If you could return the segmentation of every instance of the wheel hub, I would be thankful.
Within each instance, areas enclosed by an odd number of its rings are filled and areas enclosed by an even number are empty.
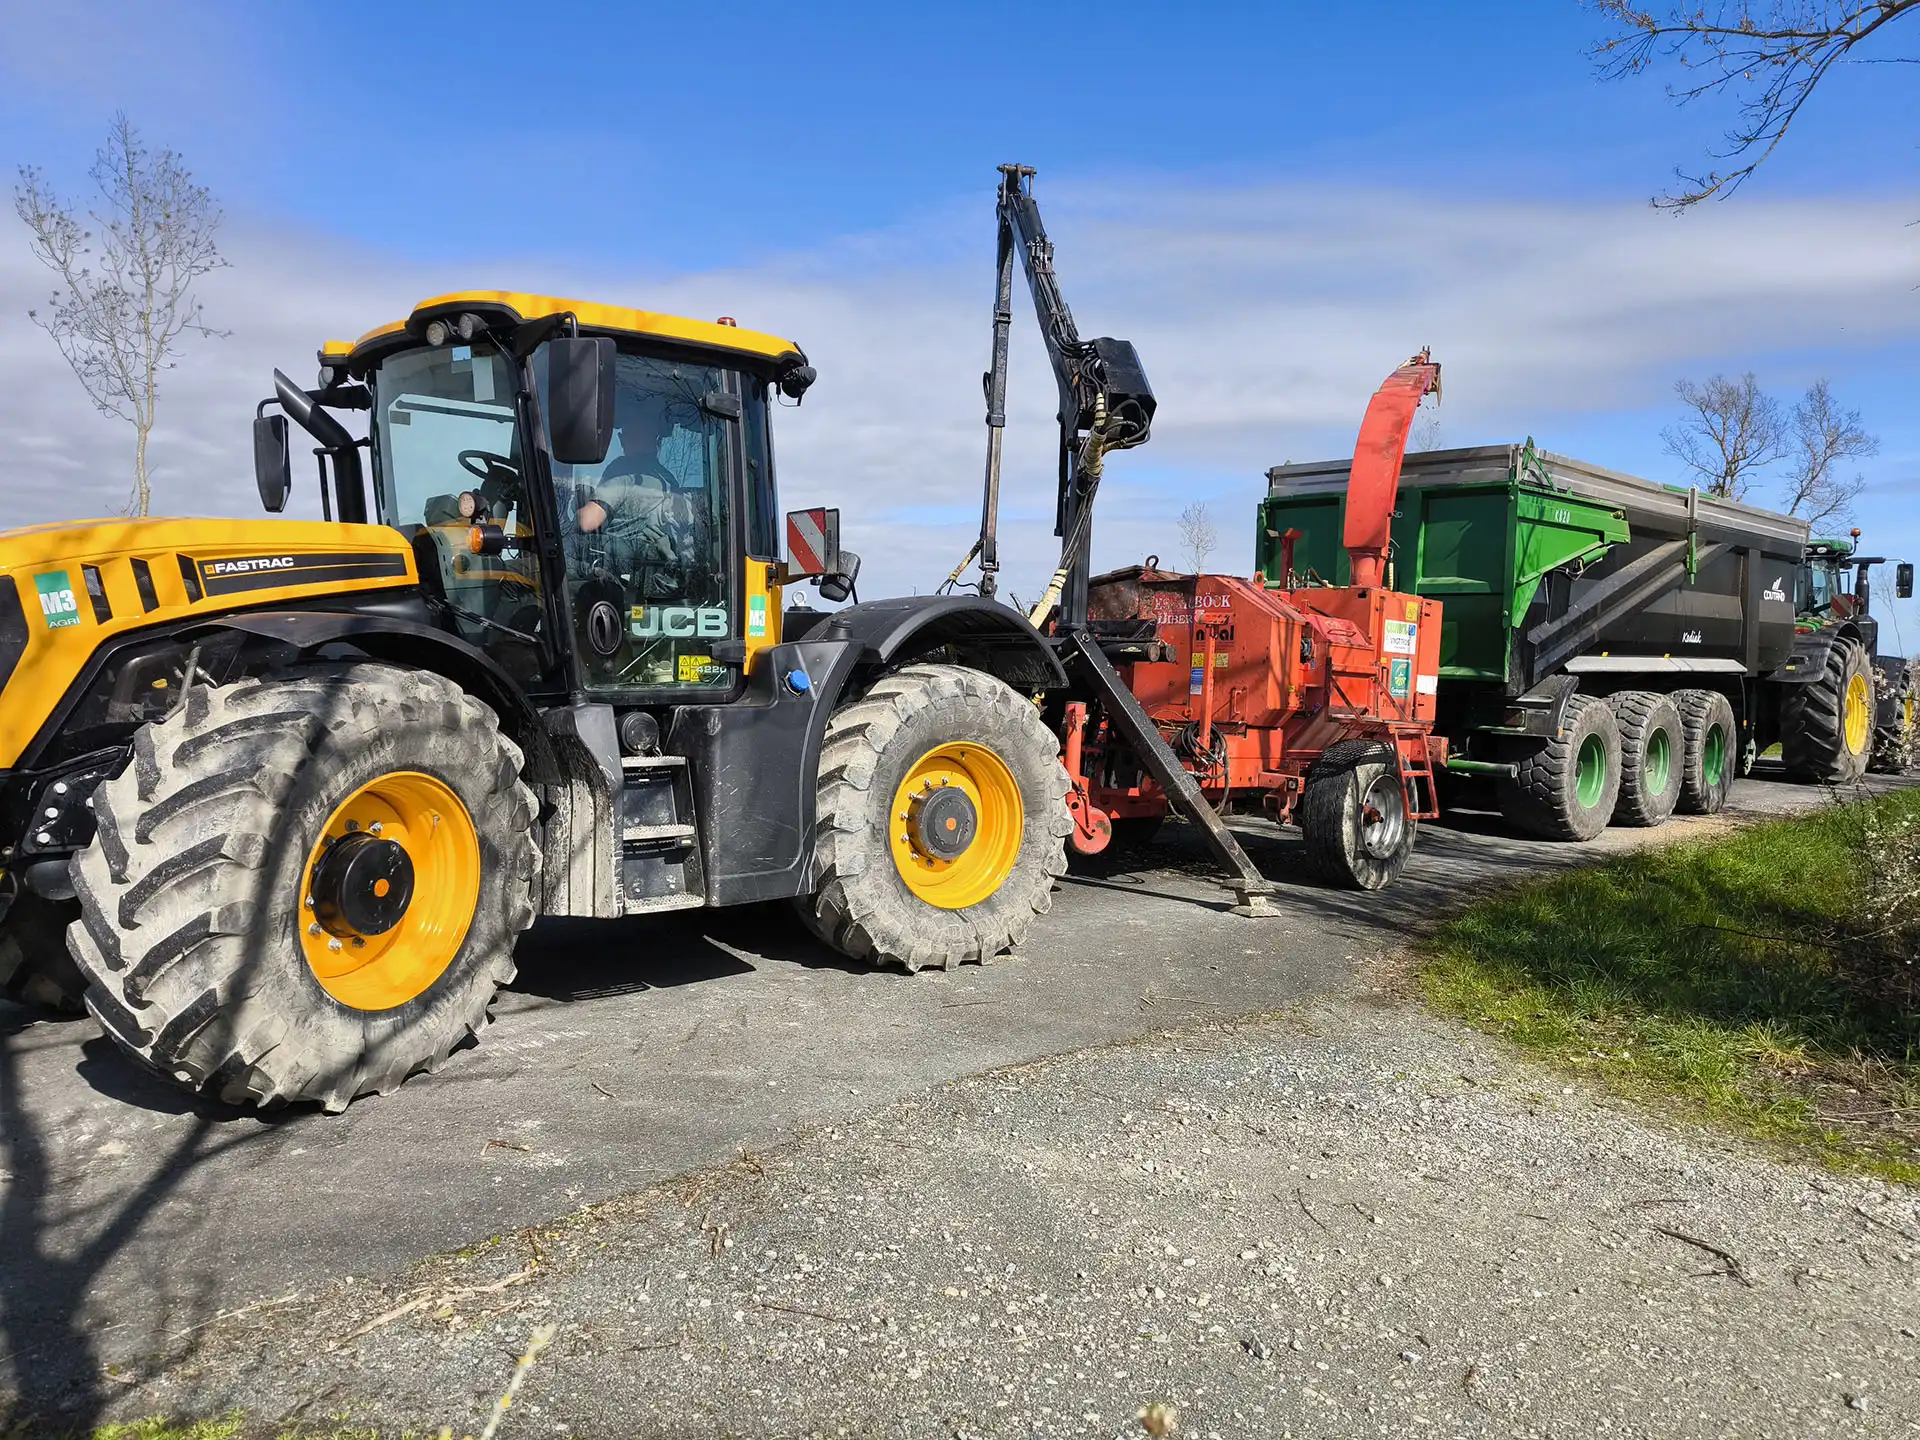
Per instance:
[[[414,863],[403,847],[393,841],[358,831],[346,834],[330,845],[312,869],[311,901],[314,919],[327,933],[341,939],[379,936],[395,928],[405,917],[414,891]]]
[[[978,814],[972,802],[963,790],[952,786],[942,786],[915,796],[909,805],[908,829],[916,849],[939,860],[951,861],[963,854],[971,843],[978,827]]]

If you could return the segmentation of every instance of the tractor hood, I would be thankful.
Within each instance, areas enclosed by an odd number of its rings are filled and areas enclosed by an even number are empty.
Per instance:
[[[48,525],[0,532],[0,771],[12,767],[103,645],[125,633],[171,626],[204,615],[417,583],[408,540],[384,526],[270,520],[112,519]]]

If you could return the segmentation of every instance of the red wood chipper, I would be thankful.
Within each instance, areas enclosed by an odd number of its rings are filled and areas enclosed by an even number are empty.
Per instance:
[[[1407,433],[1423,397],[1438,390],[1440,366],[1423,351],[1394,372],[1372,398],[1358,435],[1343,539],[1351,558],[1352,585],[1336,588],[1293,573],[1291,535],[1280,536],[1281,575],[1172,574],[1148,563],[1095,578],[1089,585],[1089,620],[1131,692],[1215,810],[1253,809],[1302,828],[1312,869],[1331,882],[1375,890],[1391,882],[1407,862],[1419,820],[1437,815],[1433,770],[1444,762],[1444,742],[1432,735],[1440,642],[1440,603],[1384,588],[1384,565]],[[1074,783],[1075,847],[1085,854],[1103,850],[1115,832],[1150,830],[1170,809],[1169,796],[1093,700],[1068,703],[1063,757]],[[1129,638],[1141,643],[1140,659],[1124,657]]]
[[[1111,337],[1083,340],[1060,291],[1053,252],[1032,193],[1032,167],[1000,166],[997,295],[992,363],[984,378],[988,441],[980,536],[940,589],[951,593],[977,558],[979,595],[996,597],[1000,564],[997,531],[1015,273],[1023,269],[1059,394],[1058,566],[1028,618],[1053,645],[1065,686],[1035,676],[1071,778],[1072,845],[1083,854],[1103,850],[1119,832],[1148,830],[1173,810],[1193,825],[1237,896],[1239,913],[1270,914],[1271,882],[1254,866],[1220,816],[1231,807],[1252,807],[1304,828],[1314,869],[1338,883],[1378,889],[1399,874],[1411,849],[1418,820],[1435,815],[1433,769],[1444,762],[1444,746],[1432,737],[1440,635],[1440,604],[1381,587],[1407,431],[1422,399],[1438,389],[1439,368],[1424,352],[1396,371],[1375,395],[1362,425],[1350,487],[1345,539],[1352,556],[1353,585],[1338,589],[1293,573],[1291,543],[1277,578],[1171,574],[1153,564],[1091,578],[1091,518],[1107,456],[1146,443],[1158,407],[1134,345]]]

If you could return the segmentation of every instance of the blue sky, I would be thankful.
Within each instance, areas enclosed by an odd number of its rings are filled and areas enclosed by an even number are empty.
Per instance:
[[[1573,0],[1472,4],[806,6],[208,5],[32,5],[0,0],[0,160],[37,163],[75,189],[110,111],[124,106],[152,139],[179,149],[225,204],[233,268],[208,293],[234,338],[183,355],[156,438],[162,501],[176,508],[245,508],[245,418],[273,363],[304,376],[319,338],[357,333],[436,289],[499,284],[722,313],[795,337],[822,363],[823,382],[781,433],[786,498],[838,500],[890,589],[933,582],[966,542],[979,462],[978,373],[985,360],[995,163],[1037,164],[1066,292],[1086,331],[1135,337],[1164,404],[1154,445],[1114,462],[1097,560],[1136,559],[1194,496],[1214,506],[1235,564],[1265,465],[1341,451],[1377,378],[1423,343],[1448,365],[1444,444],[1538,437],[1551,447],[1636,473],[1679,479],[1659,445],[1675,378],[1749,369],[1787,399],[1820,373],[1884,440],[1859,517],[1881,546],[1920,554],[1920,430],[1905,375],[1920,322],[1920,98],[1905,67],[1860,65],[1837,71],[1776,157],[1736,199],[1677,219],[1645,208],[1676,165],[1698,162],[1728,116],[1722,107],[1672,108],[1657,79],[1599,83],[1584,52],[1599,22]],[[0,471],[5,511],[47,519],[121,486],[122,436],[88,410],[14,300],[36,289],[10,219],[0,223],[0,370],[22,379],[0,410],[16,461]],[[1051,392],[1035,347],[1016,349],[1015,523],[1034,518],[1015,552],[1043,568]]]

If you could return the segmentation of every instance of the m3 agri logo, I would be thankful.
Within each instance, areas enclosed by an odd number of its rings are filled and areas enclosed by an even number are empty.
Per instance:
[[[49,629],[64,628],[80,624],[79,604],[66,571],[37,574],[35,581],[45,622]]]

